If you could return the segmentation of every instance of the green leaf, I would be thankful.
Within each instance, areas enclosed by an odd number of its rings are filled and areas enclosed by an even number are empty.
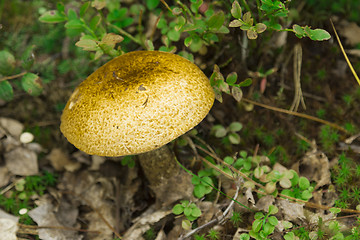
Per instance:
[[[149,10],[153,10],[159,5],[160,1],[161,0],[146,0],[146,5]]]
[[[67,19],[65,15],[56,10],[51,10],[46,12],[39,17],[39,21],[46,23],[57,23],[66,21]]]
[[[200,217],[202,213],[200,209],[196,207],[197,208],[193,208],[191,214],[193,217]]]
[[[305,190],[305,189],[309,188],[310,184],[309,180],[305,177],[300,177],[299,180],[299,186],[301,190]]]
[[[218,128],[215,133],[215,137],[220,138],[224,137],[225,135],[226,137],[227,132],[225,128],[222,126]]]
[[[179,215],[183,213],[184,209],[182,205],[181,204],[177,204],[173,207],[172,211],[175,215]]]
[[[310,37],[309,35],[310,39],[311,39],[315,41],[320,41],[327,40],[331,38],[331,35],[325,30],[321,29],[317,29],[311,30],[310,28]]]
[[[250,240],[250,235],[243,233],[242,235],[241,233],[239,240]]]
[[[189,47],[192,41],[192,37],[190,36],[189,36],[185,38],[184,41],[184,45],[187,47]]]
[[[68,20],[73,20],[78,19],[78,17],[76,11],[74,9],[70,8],[68,11],[67,16],[68,16]]]
[[[85,2],[80,8],[80,9],[79,13],[80,17],[83,17],[85,13],[89,7],[91,3],[92,2]]]
[[[237,20],[234,20],[229,23],[229,27],[239,27],[243,25],[244,23],[242,21],[235,19]]]
[[[256,212],[254,216],[255,219],[259,219],[264,218],[264,214],[261,212]]]
[[[205,194],[206,190],[206,187],[204,185],[200,184],[199,185],[195,185],[194,188],[194,196],[198,198],[202,198],[206,193]]]
[[[81,20],[77,19],[75,19],[68,21],[65,25],[64,24],[65,28],[72,29],[82,29],[84,26],[83,22]]]
[[[243,16],[243,19],[244,23],[250,26],[254,25],[253,24],[253,17],[252,19],[251,14],[250,12],[246,12]]]
[[[236,83],[237,79],[238,76],[236,72],[233,72],[231,73],[227,76],[226,81],[230,86],[234,85]]]
[[[167,34],[167,35],[171,41],[172,41],[176,42],[180,40],[180,36],[181,34],[180,32],[174,29],[171,29]]]
[[[212,189],[210,185],[213,185],[213,182],[211,178],[207,176],[203,177],[201,179],[201,184],[202,184],[208,188],[210,188],[210,192],[211,190]],[[207,194],[209,190],[207,188],[206,192]]]
[[[210,18],[207,23],[208,28],[211,30],[216,30],[220,28],[223,24],[225,19],[225,16],[223,11],[219,11],[219,12],[210,17]]]
[[[200,177],[196,176],[193,176],[191,181],[193,185],[197,185],[201,183]]]
[[[264,237],[268,236],[269,235],[274,232],[275,227],[268,222],[266,222],[263,227],[263,232],[265,236]]]
[[[250,78],[248,78],[238,84],[238,87],[246,87],[251,85],[252,83],[252,79]]]
[[[305,36],[305,32],[303,28],[300,26],[296,24],[294,24],[293,27],[293,29],[297,37],[301,38]]]
[[[14,96],[13,91],[13,89],[11,85],[8,81],[1,81],[0,84],[0,99],[7,101],[11,101],[12,100]]]
[[[81,38],[75,45],[79,47],[83,48],[83,50],[88,51],[95,51],[99,49],[97,42],[93,40],[87,39],[83,39]]]
[[[238,122],[232,122],[229,126],[229,131],[234,132],[236,132],[240,131],[243,127],[242,123]]]
[[[334,214],[340,213],[341,211],[341,209],[340,208],[336,208],[334,207],[329,209],[331,213],[332,212]]]
[[[212,32],[216,33],[227,34],[231,31],[225,26],[223,24],[219,29],[215,30],[212,30]]]
[[[236,133],[232,133],[234,132],[230,133],[229,136],[228,134],[229,140],[232,144],[240,144],[240,140],[241,140],[240,136]]]
[[[234,159],[232,157],[228,156],[227,156],[223,159],[224,161],[225,162],[230,165],[232,165],[234,163]]]
[[[312,193],[308,190],[304,190],[301,194],[301,198],[305,200],[309,200],[312,196]]]
[[[235,0],[232,5],[231,12],[232,16],[235,18],[240,19],[242,15],[242,10],[240,5],[237,0]]]
[[[268,211],[269,209],[268,213],[272,215],[277,213],[278,212],[278,208],[276,206],[272,205],[270,205]]]
[[[289,232],[285,234],[284,237],[285,240],[295,240],[296,238],[295,239],[295,234],[293,232]]]
[[[254,221],[252,225],[252,230],[255,232],[259,232],[262,227],[262,219],[258,219],[254,220]]]
[[[26,92],[32,96],[38,96],[42,93],[43,89],[42,82],[39,76],[35,74],[31,73],[26,73],[22,78],[21,80],[21,84],[23,88]]]
[[[101,17],[99,14],[95,16],[90,20],[89,27],[94,31],[95,31],[98,25],[99,25],[101,21]]]
[[[26,48],[21,57],[22,62],[21,63],[21,64],[24,69],[29,71],[30,69],[33,65],[35,60],[35,56],[33,52],[33,50],[35,47],[35,45],[31,45]]]
[[[15,57],[9,51],[3,50],[1,51],[0,52],[0,74],[5,75],[5,76],[9,75],[14,71],[16,63]]]
[[[184,215],[186,216],[190,216],[192,212],[192,208],[188,207],[184,208]]]
[[[267,219],[269,223],[273,226],[276,226],[278,223],[278,219],[274,216],[269,216],[271,217],[267,217],[269,218]]]
[[[59,2],[58,2],[56,6],[58,11],[60,12],[58,13],[65,14],[65,7],[63,3]]]

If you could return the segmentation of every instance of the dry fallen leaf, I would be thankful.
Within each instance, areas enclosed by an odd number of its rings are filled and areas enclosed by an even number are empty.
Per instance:
[[[337,29],[342,36],[346,38],[345,42],[350,45],[354,46],[360,43],[360,26],[353,22],[349,22],[345,20],[342,20],[337,28]]]
[[[2,187],[8,184],[10,180],[10,174],[7,167],[3,166],[5,167],[0,167],[0,187]]]
[[[17,224],[19,219],[19,218],[7,213],[0,209],[0,227],[1,239],[11,240],[15,240],[17,239],[16,232],[18,228]]]
[[[49,159],[51,164],[57,172],[58,171],[62,171],[65,169],[70,172],[73,172],[77,170],[81,167],[81,164],[79,162],[75,162],[70,160],[67,154],[63,153],[65,152],[59,148],[55,148],[51,150],[50,154],[47,155],[47,159]]]
[[[18,121],[13,119],[7,118],[0,118],[0,126],[5,129],[8,133],[18,139],[19,139],[22,132],[23,132],[24,128],[23,124],[22,124]]]
[[[66,240],[70,239],[77,240],[83,239],[81,238],[76,231],[70,231],[67,229],[60,229],[65,226],[60,224],[54,212],[54,207],[50,200],[43,200],[41,205],[29,211],[28,214],[37,224],[39,226],[44,226],[42,227],[50,226],[58,228],[42,228],[38,229],[39,237],[40,239],[49,240],[47,239],[58,240]]]
[[[324,153],[319,151],[318,152],[316,148],[308,152],[307,152],[303,158],[291,167],[301,176],[305,177],[311,181],[315,181],[317,184],[315,187],[315,189],[328,184],[331,184],[331,178],[330,170],[329,161],[327,157]]]
[[[123,236],[123,240],[132,240],[143,239],[142,235],[149,229],[150,229],[151,225],[156,223],[168,215],[172,213],[172,211],[170,210],[159,210],[154,212],[154,207],[151,207],[140,216],[134,220],[134,224],[127,230]]]
[[[283,220],[290,221],[296,223],[301,224],[304,219],[305,221],[304,208],[304,204],[297,203],[293,203],[291,202],[287,199],[281,199],[277,200],[277,205],[283,216]]]
[[[19,147],[17,148],[4,154],[6,165],[10,172],[16,175],[25,176],[34,175],[38,174],[38,168],[37,155],[32,151],[24,147]]]

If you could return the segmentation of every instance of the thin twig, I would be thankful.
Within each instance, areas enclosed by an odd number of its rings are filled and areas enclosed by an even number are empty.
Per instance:
[[[27,73],[27,71],[20,73],[15,75],[3,77],[4,78],[0,78],[0,82],[8,80],[17,78],[21,77]]]
[[[242,98],[242,102],[243,101],[268,109],[275,111],[284,113],[295,116],[311,120],[324,124],[339,130],[347,134],[349,134],[349,132],[347,130],[340,126],[336,124],[319,118],[305,114],[291,111],[288,110],[275,107],[266,105],[261,103],[256,102],[246,98]]]
[[[101,234],[103,232],[97,231],[96,231],[84,229],[75,228],[62,226],[41,226],[27,225],[18,223],[17,225],[21,228],[26,229],[36,229],[34,230],[43,229],[54,229],[70,231],[84,232],[89,233],[97,234]]]
[[[355,71],[349,59],[348,58],[342,45],[339,37],[333,23],[331,19],[330,20],[331,24],[335,34],[337,40],[341,50],[348,65],[353,75],[357,81],[360,86],[360,80]]]

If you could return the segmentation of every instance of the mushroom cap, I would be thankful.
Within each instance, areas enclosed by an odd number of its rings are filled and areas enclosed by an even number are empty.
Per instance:
[[[95,71],[75,89],[62,113],[60,129],[69,142],[79,149],[91,155],[110,156],[120,156],[143,153],[160,147],[175,139],[188,131],[201,122],[210,110],[214,101],[214,93],[208,79],[202,71],[194,64],[182,57],[174,54],[156,51],[135,51],[120,56],[110,61]]]

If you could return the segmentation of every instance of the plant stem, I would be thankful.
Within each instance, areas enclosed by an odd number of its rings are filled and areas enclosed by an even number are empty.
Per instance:
[[[144,48],[145,50],[146,48],[145,44],[141,41],[142,40],[137,39],[134,37],[132,35],[121,28],[120,28],[117,26],[110,23],[108,23],[106,24],[114,28],[115,29],[121,34],[127,37]]]
[[[20,73],[15,75],[3,77],[4,78],[0,78],[0,82],[8,80],[17,78],[21,77],[27,73],[27,71]]]

